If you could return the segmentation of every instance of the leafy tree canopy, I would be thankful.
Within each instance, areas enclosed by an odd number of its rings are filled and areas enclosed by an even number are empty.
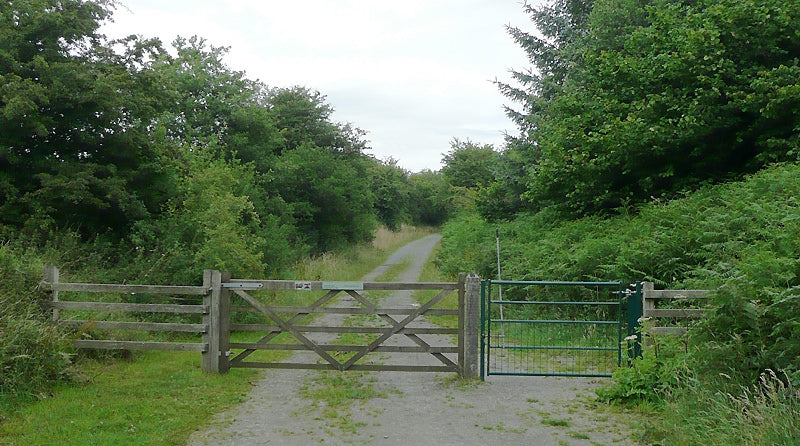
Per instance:
[[[441,171],[445,178],[452,186],[470,188],[474,189],[489,184],[494,178],[494,173],[498,160],[498,154],[490,144],[479,145],[469,140],[464,141],[454,138],[451,142],[451,150],[442,157],[443,167]]]
[[[552,206],[575,213],[596,212],[696,187],[700,184],[735,178],[775,161],[798,159],[800,124],[800,30],[800,3],[793,0],[728,0],[716,1],[628,0],[558,1],[541,9],[529,9],[543,37],[533,37],[513,28],[510,33],[529,53],[535,69],[514,74],[519,86],[499,85],[507,96],[523,105],[521,110],[509,112],[520,127],[520,136],[509,140],[510,150],[519,153],[525,164],[523,199],[531,210]]]

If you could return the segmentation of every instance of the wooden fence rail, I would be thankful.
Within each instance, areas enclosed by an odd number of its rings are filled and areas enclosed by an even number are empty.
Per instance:
[[[210,298],[213,293],[212,287],[214,276],[219,274],[212,271],[205,271],[203,286],[176,286],[78,283],[65,283],[60,281],[59,272],[56,267],[48,265],[44,269],[44,279],[41,286],[52,293],[52,300],[50,304],[55,322],[62,326],[70,327],[83,332],[94,329],[104,330],[194,333],[201,335],[200,342],[171,342],[99,339],[78,339],[73,342],[73,347],[79,349],[163,350],[172,351],[197,351],[203,354],[204,371],[211,371],[212,360],[207,358],[213,341],[210,337],[212,325],[215,319],[211,313],[212,303]],[[82,295],[94,293],[113,294],[144,294],[194,296],[203,296],[203,304],[126,303],[122,302],[106,302],[79,300],[62,300],[65,294],[81,293]],[[76,312],[88,313],[127,313],[131,312],[177,314],[189,315],[194,314],[203,316],[203,323],[176,323],[105,320],[88,317],[84,319],[64,318],[65,312]]]
[[[702,318],[706,314],[705,304],[699,304],[708,299],[709,290],[655,290],[653,282],[642,282],[642,313],[644,318],[650,318],[655,321],[656,326],[652,327],[651,334],[656,335],[684,335],[689,328],[685,326],[679,326],[674,323],[670,325],[666,325],[667,320],[684,322],[690,319]],[[693,304],[693,308],[664,308],[660,305],[684,301]]]

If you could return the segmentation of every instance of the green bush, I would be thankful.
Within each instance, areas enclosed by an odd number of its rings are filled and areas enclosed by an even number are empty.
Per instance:
[[[44,296],[35,290],[42,277],[42,260],[29,250],[13,246],[10,242],[0,243],[0,306],[1,310],[0,315],[0,398],[36,395],[52,381],[64,377],[70,361],[69,356],[64,353],[64,340],[54,325],[48,321],[48,315],[39,298]]]
[[[630,367],[621,367],[616,369],[613,374],[613,379],[610,384],[597,390],[597,394],[602,401],[609,402],[614,402],[636,403],[643,402],[655,404],[661,404],[666,396],[686,382],[693,379],[693,372],[689,367],[689,357],[686,353],[682,341],[666,337],[655,341],[657,344],[648,345],[642,357],[631,360]]]

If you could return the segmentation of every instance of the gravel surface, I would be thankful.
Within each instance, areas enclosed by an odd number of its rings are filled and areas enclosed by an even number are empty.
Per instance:
[[[593,403],[594,390],[603,380],[582,378],[518,377],[491,376],[484,382],[462,382],[452,374],[393,372],[344,372],[345,377],[357,379],[372,390],[373,398],[354,400],[353,404],[328,408],[318,399],[306,398],[302,389],[317,385],[326,372],[289,370],[269,370],[262,374],[245,402],[222,414],[210,425],[192,435],[189,445],[295,445],[328,444],[415,445],[498,445],[515,444],[538,445],[633,445],[630,430],[622,415],[612,413]],[[424,263],[440,239],[439,235],[432,235],[408,244],[393,254],[386,263],[364,277],[362,281],[373,281],[394,264],[408,264],[397,281],[418,281]],[[396,292],[381,302],[380,306],[393,308],[416,305],[408,292]],[[381,363],[408,363],[410,354],[381,354]],[[426,353],[410,360],[420,364],[439,365],[439,361]],[[393,336],[386,344],[413,345],[405,336]],[[337,323],[331,314],[316,320],[320,324]],[[426,338],[433,345],[442,345],[442,339]],[[314,339],[328,343],[331,337]]]

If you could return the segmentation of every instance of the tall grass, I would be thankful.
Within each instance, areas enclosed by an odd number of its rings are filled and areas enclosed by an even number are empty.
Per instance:
[[[63,353],[65,343],[62,335],[49,321],[49,315],[42,303],[45,295],[37,290],[37,284],[41,280],[43,260],[32,251],[3,241],[0,245],[0,317],[0,410],[15,398],[35,398],[49,382],[55,381],[64,377],[65,368],[69,363],[69,357]]]
[[[422,237],[434,233],[434,228],[403,225],[399,231],[391,231],[384,227],[380,227],[375,233],[372,242],[358,245],[337,253],[326,253],[315,257],[304,259],[294,265],[285,275],[284,279],[313,280],[356,280],[381,264],[389,254],[405,244]]]
[[[795,445],[800,444],[800,390],[788,383],[788,376],[769,370],[762,374],[756,384],[748,386],[736,386],[731,390],[713,390],[706,386],[691,384],[677,390],[675,398],[669,401],[660,418],[655,423],[647,441],[666,446],[690,445],[725,446],[752,446]]]

